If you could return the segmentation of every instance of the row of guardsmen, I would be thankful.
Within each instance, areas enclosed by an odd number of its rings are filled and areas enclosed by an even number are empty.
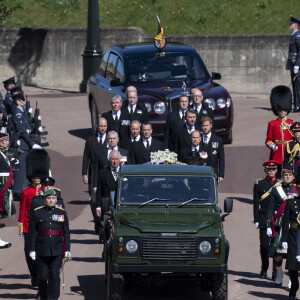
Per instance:
[[[300,163],[300,122],[296,122],[288,118],[288,114],[292,111],[292,93],[289,87],[280,85],[272,89],[270,96],[272,110],[276,118],[268,123],[267,133],[265,144],[270,150],[269,160],[263,163],[265,178],[257,180],[254,185],[253,192],[253,205],[254,225],[259,231],[261,265],[260,278],[267,278],[267,272],[269,268],[269,258],[272,257],[272,278],[277,288],[282,286],[284,274],[282,266],[284,258],[286,261],[286,269],[288,270],[289,280],[287,288],[289,292],[289,298],[293,299],[297,299],[297,292],[299,288],[298,275],[298,270],[300,270],[300,171],[299,167]]]

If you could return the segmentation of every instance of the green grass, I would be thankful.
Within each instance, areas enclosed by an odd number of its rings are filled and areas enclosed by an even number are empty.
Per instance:
[[[289,33],[288,22],[291,15],[300,18],[300,0],[186,0],[99,0],[100,22],[100,27],[120,27],[133,26],[140,27],[148,34],[155,35],[157,31],[156,16],[158,13],[165,31],[165,35],[192,34],[244,34],[267,33]],[[2,27],[87,27],[87,6],[88,0],[13,0],[18,2],[22,5],[12,13],[2,25]]]

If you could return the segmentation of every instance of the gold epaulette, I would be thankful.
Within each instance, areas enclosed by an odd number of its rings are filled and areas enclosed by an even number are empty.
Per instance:
[[[65,209],[58,207],[55,208],[65,211]]]
[[[45,206],[41,206],[36,208],[33,210],[35,211],[44,207]]]
[[[281,180],[280,182],[278,182],[275,184],[266,192],[261,196],[260,201],[262,201],[267,197],[269,196],[273,188],[274,188],[281,185],[282,184]]]
[[[60,189],[55,187],[54,189],[60,192],[62,191]]]
[[[18,222],[18,227],[20,236],[22,233],[23,235],[23,223]]]

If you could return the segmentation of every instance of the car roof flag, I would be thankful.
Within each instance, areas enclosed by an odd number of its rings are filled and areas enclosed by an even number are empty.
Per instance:
[[[164,36],[163,35],[163,27],[161,25],[159,17],[157,15],[158,29],[158,35],[154,37],[154,43],[155,47],[159,49],[163,49],[166,45],[166,40]]]

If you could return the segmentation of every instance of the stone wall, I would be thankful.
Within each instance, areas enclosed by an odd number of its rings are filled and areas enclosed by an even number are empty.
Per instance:
[[[0,28],[0,51],[1,81],[15,74],[18,80],[25,85],[46,88],[54,88],[79,90],[79,85],[83,78],[82,63],[82,54],[86,45],[86,29],[62,29]],[[219,72],[223,75],[219,82],[231,92],[240,93],[269,93],[270,89],[279,84],[290,85],[290,74],[285,68],[289,38],[289,34],[265,34],[263,35],[206,35],[184,36],[167,36],[167,41],[182,42],[195,48],[201,56],[210,72]],[[132,27],[128,28],[103,28],[100,33],[101,45],[103,51],[115,44],[152,41],[152,37],[144,33],[140,28]]]

